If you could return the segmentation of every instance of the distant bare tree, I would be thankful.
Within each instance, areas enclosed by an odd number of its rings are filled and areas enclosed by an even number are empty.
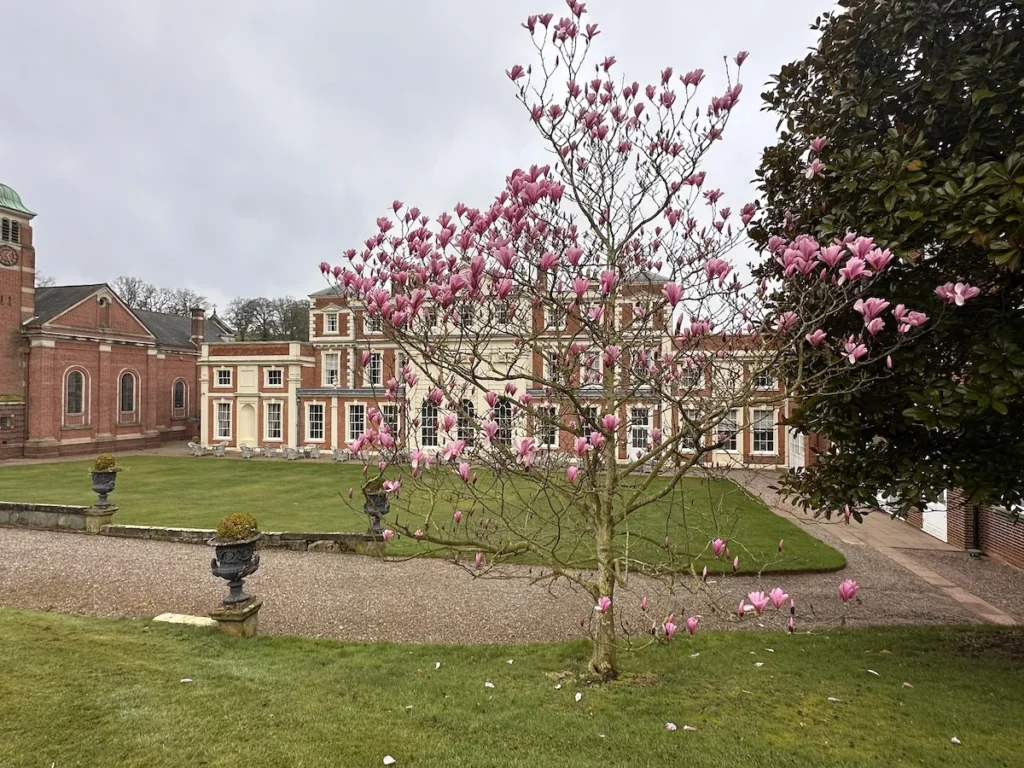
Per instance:
[[[171,289],[157,286],[135,277],[120,276],[110,284],[112,288],[129,308],[187,316],[191,313],[192,308],[200,307],[208,311],[209,305],[208,299],[191,289]]]
[[[243,341],[308,340],[308,301],[291,297],[271,299],[266,297],[246,298],[239,297],[232,300],[228,306],[225,317],[234,329],[237,339]]]
[[[46,287],[50,287],[56,285],[56,279],[52,277],[41,275],[37,271],[35,281],[35,288]]]

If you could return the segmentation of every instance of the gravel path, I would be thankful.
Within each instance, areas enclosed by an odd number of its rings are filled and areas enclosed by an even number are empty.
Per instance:
[[[260,570],[247,582],[251,590],[265,599],[260,632],[358,640],[448,643],[517,643],[561,640],[580,636],[594,611],[589,597],[563,582],[550,591],[519,578],[479,579],[446,562],[434,560],[386,562],[370,557],[264,550]],[[2,606],[103,616],[151,617],[164,612],[204,615],[225,593],[224,583],[209,573],[211,550],[203,546],[19,529],[0,529],[0,602]],[[691,594],[688,580],[674,597],[666,594],[663,585],[632,578],[628,590],[617,592],[617,605],[629,631],[640,634],[652,621],[637,610],[641,594],[650,594],[651,611],[659,620],[672,611],[678,615],[700,614],[703,628],[779,629],[788,616],[774,611],[739,621],[733,614],[742,594],[780,585],[797,600],[800,628],[835,624],[845,615],[850,625],[978,622],[968,610],[875,551],[829,540],[848,557],[849,566],[840,573],[758,578],[729,578]],[[837,584],[844,578],[854,578],[862,585],[862,603],[843,606],[837,597]],[[527,577],[527,568],[508,568],[508,575]],[[814,535],[828,536],[814,526]]]

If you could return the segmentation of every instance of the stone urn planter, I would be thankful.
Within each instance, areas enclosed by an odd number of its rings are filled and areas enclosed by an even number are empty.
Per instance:
[[[388,500],[388,495],[382,491],[369,491],[364,491],[365,502],[364,507],[364,511],[370,518],[370,527],[371,533],[378,535],[382,533],[381,518],[390,511],[390,504]]]
[[[107,496],[114,491],[115,487],[117,474],[120,470],[116,465],[115,457],[111,454],[101,454],[96,460],[90,472],[92,480],[92,489],[98,496],[96,507],[103,508],[111,506]]]
[[[210,563],[213,575],[228,581],[229,595],[221,601],[224,606],[238,606],[254,599],[243,591],[244,580],[259,568],[260,560],[259,554],[255,552],[255,544],[261,537],[254,518],[247,514],[236,514],[226,518],[218,525],[215,537],[208,542],[215,548],[215,556]]]

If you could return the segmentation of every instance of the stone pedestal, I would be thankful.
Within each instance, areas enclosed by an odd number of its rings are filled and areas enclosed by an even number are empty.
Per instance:
[[[101,532],[102,527],[112,523],[112,519],[118,507],[113,505],[109,505],[104,507],[94,506],[85,509],[84,513],[85,517],[85,532],[91,534],[97,534]]]
[[[262,599],[256,598],[242,605],[222,605],[209,613],[210,617],[216,621],[219,629],[229,636],[248,638],[256,636],[258,623],[258,615],[263,603]]]

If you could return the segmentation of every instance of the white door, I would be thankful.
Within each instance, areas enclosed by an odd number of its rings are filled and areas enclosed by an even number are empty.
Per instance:
[[[801,468],[805,466],[805,444],[804,440],[805,436],[793,428],[788,431],[788,443],[787,447],[788,461],[789,468]]]
[[[927,504],[922,513],[922,530],[944,542],[948,541],[947,526],[947,494],[945,490],[940,498],[935,502]]]

